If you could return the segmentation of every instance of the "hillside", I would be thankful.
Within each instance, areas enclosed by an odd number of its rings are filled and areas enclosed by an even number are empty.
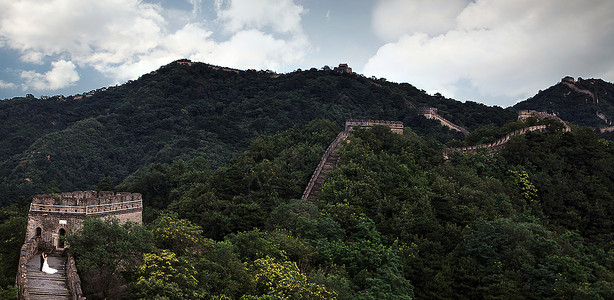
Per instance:
[[[595,128],[599,128],[611,126],[614,119],[614,84],[598,79],[585,79],[579,78],[575,80],[571,77],[565,77],[558,83],[540,92],[536,95],[513,106],[514,109],[519,110],[529,109],[557,114],[561,118],[566,121],[582,126],[587,126]]]
[[[80,95],[45,97],[39,100],[33,97],[17,98],[0,101],[0,198],[3,204],[12,202],[19,196],[26,196],[52,189],[61,191],[92,189],[106,176],[116,185],[131,174],[153,163],[168,163],[180,158],[186,160],[202,155],[215,169],[241,153],[254,138],[305,124],[313,119],[329,119],[340,125],[348,118],[386,119],[402,121],[420,134],[430,136],[442,142],[455,138],[462,139],[462,134],[441,127],[437,121],[427,120],[417,114],[414,107],[430,106],[439,108],[439,114],[451,121],[470,130],[486,125],[500,126],[515,117],[514,111],[470,102],[464,103],[439,96],[432,96],[406,83],[400,84],[353,74],[335,72],[328,67],[282,74],[252,70],[242,71],[182,60],[165,66],[138,79],[119,86],[103,88]]]
[[[410,85],[336,72],[326,68],[282,74],[227,69],[180,60],[126,84],[77,96],[42,99],[24,98],[1,101],[1,146],[2,204],[18,202],[0,209],[0,296],[15,299],[15,272],[27,220],[28,200],[24,196],[46,189],[67,191],[97,187],[143,194],[143,225],[120,226],[116,220],[88,219],[80,230],[66,235],[76,261],[85,297],[94,299],[614,299],[614,142],[600,138],[590,127],[566,126],[554,118],[517,120],[516,111],[432,96]],[[386,125],[354,130],[336,149],[334,161],[311,200],[299,200],[322,155],[341,130],[340,126],[346,118],[401,120],[407,127],[395,133]],[[418,115],[419,107],[436,107],[442,117],[471,131],[467,136]],[[482,148],[469,152],[451,151],[443,157],[444,147],[470,146],[502,139],[506,141],[495,153]],[[566,84],[547,89],[574,96]],[[521,109],[541,109],[528,104]]]
[[[146,258],[135,272],[107,276],[132,287],[123,297],[150,299],[163,295],[170,299],[220,297],[235,299],[248,295],[255,299],[275,298],[304,299],[610,299],[614,296],[614,266],[612,262],[614,230],[614,168],[614,143],[599,139],[589,128],[576,128],[569,132],[550,130],[513,137],[499,153],[455,154],[446,162],[442,158],[440,145],[431,139],[422,138],[406,128],[402,136],[383,126],[353,132],[350,142],[339,151],[339,164],[330,171],[313,202],[298,200],[315,163],[336,132],[335,123],[320,120],[270,136],[257,138],[237,159],[213,171],[196,161],[179,162],[150,169],[119,189],[150,193],[144,200],[151,211],[145,217],[151,231],[153,250],[141,250]],[[73,250],[83,258],[78,267],[90,270],[82,279],[89,300],[102,291],[99,274],[108,274],[102,261],[94,267],[85,264],[85,257],[126,241],[93,246],[90,231],[70,240],[71,245],[87,245]],[[190,275],[191,281],[177,275],[183,272]]]

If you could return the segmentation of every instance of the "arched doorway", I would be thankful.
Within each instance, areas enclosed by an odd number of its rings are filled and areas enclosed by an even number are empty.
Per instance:
[[[40,238],[42,233],[42,229],[39,227],[36,228],[36,233],[35,237],[39,237]]]
[[[66,233],[65,229],[64,228],[60,228],[62,229],[59,229],[59,239],[58,248],[64,248],[64,237]]]

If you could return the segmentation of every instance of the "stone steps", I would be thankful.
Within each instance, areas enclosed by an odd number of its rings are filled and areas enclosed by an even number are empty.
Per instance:
[[[26,267],[28,283],[28,288],[31,299],[48,299],[52,300],[67,299],[71,298],[70,292],[67,286],[67,279],[65,267],[66,258],[55,254],[49,254],[48,261],[50,267],[58,270],[58,273],[50,274],[40,271],[40,252],[31,258]]]
[[[309,201],[316,197],[320,190],[325,180],[326,176],[328,172],[335,168],[340,158],[340,154],[334,153],[340,147],[333,150],[333,153],[329,155],[327,159],[322,166],[321,170],[319,174],[314,183],[313,188],[309,197]]]

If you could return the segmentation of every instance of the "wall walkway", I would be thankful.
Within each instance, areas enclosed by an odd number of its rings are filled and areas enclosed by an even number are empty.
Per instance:
[[[300,199],[313,201],[323,185],[327,173],[333,169],[339,163],[340,155],[336,152],[343,147],[350,134],[356,127],[361,128],[368,128],[379,125],[389,127],[393,133],[403,134],[403,123],[399,121],[366,120],[361,120],[351,119],[346,121],[344,130],[340,132],[326,150],[322,157]]]
[[[441,124],[441,125],[460,132],[466,135],[470,133],[469,132],[468,130],[462,127],[451,122],[443,117],[437,113],[437,108],[429,107],[423,107],[418,109],[418,113],[424,116],[425,118],[430,119],[438,120]]]

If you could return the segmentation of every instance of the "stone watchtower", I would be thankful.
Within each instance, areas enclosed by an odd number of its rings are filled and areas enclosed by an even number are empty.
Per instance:
[[[33,197],[29,212],[25,240],[26,242],[33,237],[40,237],[39,248],[46,250],[63,250],[65,246],[61,240],[62,236],[80,228],[85,218],[92,216],[101,218],[116,217],[123,223],[129,221],[141,224],[143,207],[141,194],[135,193],[117,193],[106,191],[80,191],[67,193],[38,195]]]

